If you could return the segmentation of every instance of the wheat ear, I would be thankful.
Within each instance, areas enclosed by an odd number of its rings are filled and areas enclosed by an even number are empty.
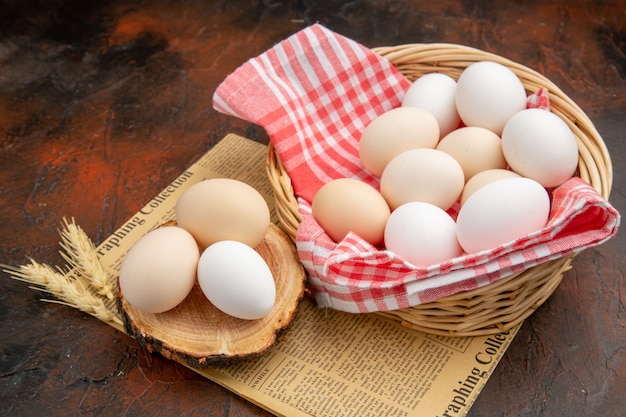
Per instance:
[[[80,226],[78,226],[73,218],[69,221],[64,217],[64,229],[60,232],[62,240],[60,246],[65,250],[60,252],[63,257],[66,261],[71,269],[75,268],[78,274],[85,277],[98,295],[105,296],[110,300],[114,300],[114,291],[112,283],[98,258],[95,246]]]
[[[15,279],[33,284],[32,288],[46,292],[54,296],[57,300],[45,299],[43,301],[59,303],[73,307],[92,315],[101,320],[113,323],[119,327],[123,325],[120,317],[115,307],[113,285],[97,256],[96,248],[82,229],[75,222],[64,219],[64,229],[61,233],[62,240],[60,244],[63,250],[61,254],[68,264],[65,270],[36,262],[33,258],[30,263],[17,267],[2,264],[3,270]]]

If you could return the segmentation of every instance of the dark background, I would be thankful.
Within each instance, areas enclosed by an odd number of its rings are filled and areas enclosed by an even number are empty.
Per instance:
[[[58,233],[63,217],[73,217],[98,244],[227,133],[237,133],[267,144],[267,137],[261,128],[213,111],[211,97],[218,84],[237,66],[307,25],[318,22],[369,47],[410,43],[450,42],[487,50],[536,69],[560,86],[590,116],[611,152],[615,174],[611,202],[623,213],[625,208],[626,8],[625,1],[348,1],[203,1],[199,0],[105,1],[0,1],[0,264],[27,264],[28,258],[54,265],[62,265]],[[182,366],[141,350],[133,340],[90,316],[62,305],[40,302],[43,295],[3,273],[0,282],[0,415],[118,416],[179,415],[247,416],[268,414]],[[626,409],[626,337],[624,233],[619,233],[612,241],[578,255],[558,290],[524,325],[471,411],[469,416],[622,416]]]

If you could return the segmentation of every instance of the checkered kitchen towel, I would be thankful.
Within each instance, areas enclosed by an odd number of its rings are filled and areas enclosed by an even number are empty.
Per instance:
[[[549,223],[545,228],[530,235],[481,253],[466,255],[435,265],[416,268],[389,251],[373,247],[355,234],[350,234],[340,243],[332,241],[310,214],[310,203],[319,187],[333,179],[347,177],[356,178],[378,188],[378,179],[365,170],[358,157],[358,142],[365,126],[378,115],[399,105],[410,82],[385,59],[363,46],[317,24],[306,28],[245,63],[225,79],[214,94],[214,107],[219,111],[253,122],[265,128],[291,179],[304,218],[297,232],[296,240],[299,256],[309,275],[309,281],[319,306],[352,312],[384,311],[412,306],[485,285],[527,268],[604,242],[616,233],[620,219],[619,213],[588,184],[576,177],[553,191],[553,205]],[[529,106],[547,108],[547,94],[528,98]]]

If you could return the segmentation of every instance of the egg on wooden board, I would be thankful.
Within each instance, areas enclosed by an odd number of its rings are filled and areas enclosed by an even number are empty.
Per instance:
[[[456,237],[456,224],[450,215],[440,208],[429,203],[419,202],[411,202],[402,205],[395,209],[390,216],[386,226],[384,239],[386,248],[412,264],[416,266],[429,266],[462,255],[462,250]]]
[[[521,81],[512,70],[502,64],[490,61],[481,61],[472,64],[465,68],[459,77],[456,90],[456,100],[457,110],[462,121],[468,126],[477,126],[487,128],[500,136],[505,124],[514,114],[526,108],[527,94]]]
[[[150,313],[162,313],[175,307],[186,298],[196,281],[196,267],[200,255],[198,246],[192,235],[182,228],[175,226],[165,226],[154,230],[141,237],[131,248],[122,261],[119,276],[120,291],[129,304],[138,309]]]
[[[474,253],[489,249],[522,237],[543,228],[547,222],[550,210],[550,198],[545,188],[537,182],[528,178],[520,177],[500,179],[487,184],[476,190],[465,202],[460,208],[457,218],[457,238],[462,248],[468,253]]]
[[[253,320],[262,318],[270,312],[274,306],[276,298],[276,286],[271,270],[263,258],[252,248],[242,242],[225,240],[217,242],[206,248],[200,257],[197,267],[198,282],[203,293],[214,306],[223,312],[234,317],[247,320]]]
[[[502,141],[503,153],[511,168],[522,176],[534,179],[547,188],[555,187],[561,184],[573,176],[578,166],[578,149],[576,139],[571,129],[560,117],[549,111],[541,109],[526,109],[516,114],[506,123],[502,135]]]
[[[433,204],[445,210],[449,209],[458,199],[462,192],[465,181],[462,167],[452,156],[440,150],[427,148],[420,148],[403,152],[391,160],[381,175],[380,185],[381,193],[391,208],[393,210],[403,204],[414,201],[419,201]]]
[[[439,73],[428,73],[423,75],[414,81],[406,92],[402,102],[402,107],[416,107],[425,109],[431,112],[439,122],[440,139],[459,126],[460,120],[456,106],[455,98],[456,86],[456,81],[451,77],[445,74]]]
[[[236,240],[253,247],[259,244],[264,238],[269,228],[270,222],[270,214],[268,205],[261,194],[253,187],[241,181],[227,178],[212,178],[196,183],[183,192],[176,203],[175,212],[177,224],[191,233],[203,249],[216,242],[224,240]]]
[[[459,163],[463,170],[466,182],[479,172],[491,169],[503,169],[507,167],[507,162],[504,157],[502,150],[502,146],[500,137],[490,130],[480,127],[463,127],[453,131],[444,137],[439,143],[436,148],[449,154],[455,158]]]
[[[433,114],[426,110],[414,107],[399,107],[381,114],[364,128],[359,144],[359,157],[366,170],[379,177],[387,164],[393,157],[404,151],[416,148],[434,148],[439,140],[439,126],[437,120]]]
[[[373,187],[359,180],[350,178],[340,178],[324,184],[315,195],[312,204],[312,215],[319,224],[335,242],[341,242],[349,232],[354,232],[372,245],[376,245],[382,242],[385,224],[390,214],[390,208],[380,193]]]
[[[520,175],[508,169],[490,169],[478,173],[466,182],[461,196],[460,205],[462,206],[465,202],[476,190],[489,183],[500,179],[509,178],[519,178]]]

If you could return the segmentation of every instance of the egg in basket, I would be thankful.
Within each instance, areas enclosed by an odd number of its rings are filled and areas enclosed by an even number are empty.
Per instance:
[[[264,126],[271,140],[266,169],[274,188],[281,225],[294,240],[318,305],[356,313],[377,312],[427,332],[449,335],[489,334],[509,329],[525,319],[554,292],[576,252],[603,242],[616,232],[620,216],[607,200],[611,189],[612,168],[607,149],[587,116],[555,85],[533,70],[493,54],[458,45],[418,44],[370,49],[316,24],[299,32],[235,70],[218,88],[214,96],[215,109]],[[446,128],[438,119],[436,133],[429,132],[427,116],[393,114],[382,127],[372,128],[388,114],[407,112],[402,103],[416,83],[434,72],[453,80],[459,123]],[[361,211],[380,206],[380,197],[389,205],[388,221],[365,217],[364,225],[378,230],[368,242],[366,229],[356,233],[353,226]],[[327,190],[334,182],[347,179],[357,184],[373,201],[366,204],[354,203],[344,189]],[[413,127],[419,138],[391,146],[383,132],[397,132],[406,126],[402,119],[422,120]],[[478,145],[462,150],[469,142],[485,145],[484,155],[501,145],[492,165],[480,166],[490,158],[476,156]],[[524,166],[547,159],[551,180],[531,172]],[[484,170],[492,174],[475,181],[473,196],[462,198],[464,188]],[[438,257],[420,259],[440,245],[443,249]],[[444,101],[449,87],[440,87],[437,97]],[[461,78],[477,69],[472,82],[466,83]],[[534,126],[550,126],[553,131],[537,130],[527,133]],[[470,99],[464,105],[458,97],[462,89]],[[326,202],[315,201],[319,193],[331,195]],[[497,102],[498,91],[511,99],[506,102]],[[442,229],[433,228],[441,219]],[[427,211],[439,217],[425,217]]]

